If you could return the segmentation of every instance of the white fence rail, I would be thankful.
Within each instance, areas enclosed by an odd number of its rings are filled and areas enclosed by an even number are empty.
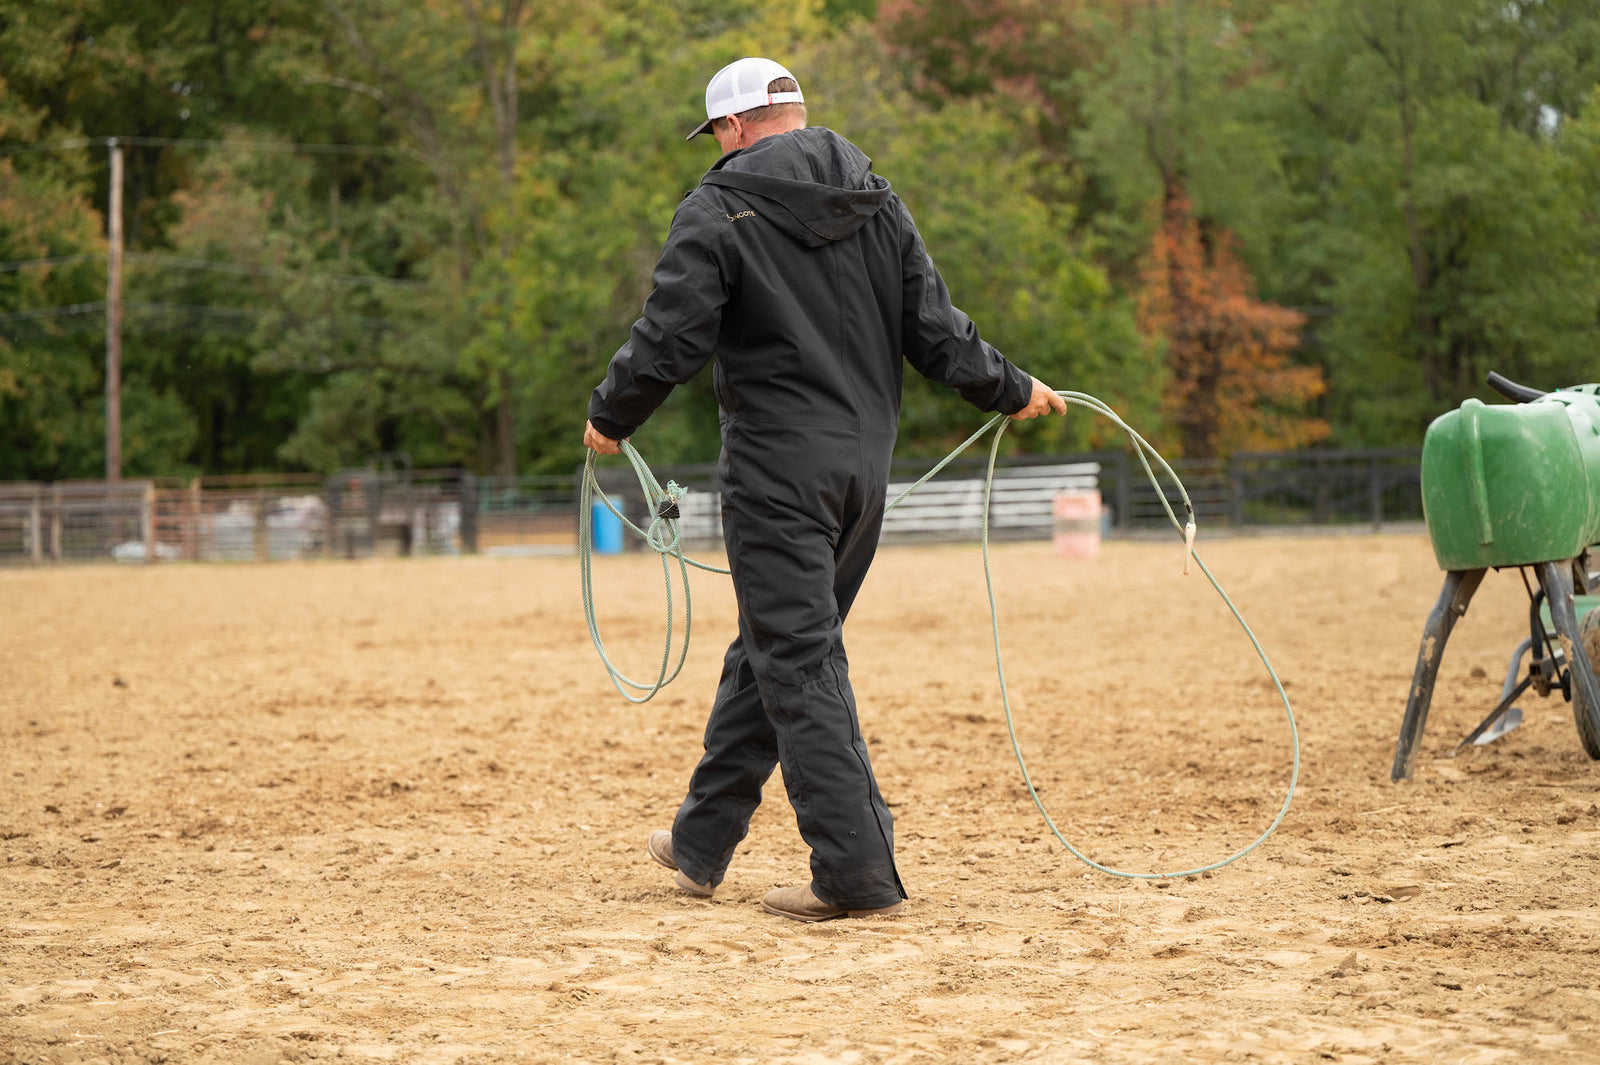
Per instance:
[[[997,469],[990,500],[990,534],[998,538],[1049,538],[1053,525],[1053,503],[1061,493],[1098,492],[1100,467],[1094,462]],[[931,540],[972,540],[982,536],[983,476],[979,475],[935,479],[921,486],[886,513],[881,538],[886,543]],[[721,544],[722,538],[720,497],[713,487],[696,485],[681,501],[680,535],[685,545]],[[894,500],[914,481],[890,482],[886,499]]]
[[[1063,493],[1098,492],[1099,465],[1095,462],[996,469],[990,496],[990,536],[1005,538],[1028,536],[1048,539],[1054,523],[1053,508],[1055,498]],[[965,540],[981,538],[983,525],[983,477],[936,479],[918,488],[885,515],[883,537],[885,541],[926,539]],[[914,482],[890,483],[888,497],[891,501]]]

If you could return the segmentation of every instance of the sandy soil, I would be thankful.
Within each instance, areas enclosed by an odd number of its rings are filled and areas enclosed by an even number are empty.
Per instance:
[[[588,644],[573,559],[478,559],[1,572],[0,586],[0,1062],[552,1061],[961,1062],[1593,1062],[1600,1059],[1599,767],[1585,758],[1560,697],[1524,701],[1527,725],[1493,745],[1450,760],[1448,749],[1488,710],[1526,611],[1515,574],[1491,575],[1452,641],[1413,782],[1391,786],[1387,775],[1422,624],[1441,583],[1424,538],[1352,536],[1229,540],[1201,546],[1283,674],[1301,724],[1303,775],[1288,819],[1263,848],[1208,877],[1139,883],[1088,872],[1052,838],[1022,789],[998,701],[976,547],[885,549],[846,631],[866,734],[897,823],[901,873],[913,896],[902,919],[799,925],[760,912],[762,894],[804,876],[805,855],[778,780],[715,901],[683,897],[642,851],[649,830],[668,825],[692,764],[733,607],[724,578],[695,574],[694,647],[680,682],[642,709],[616,697]],[[1114,543],[1094,562],[1057,560],[1045,544],[998,548],[1005,648],[1024,750],[1061,829],[1100,861],[1141,870],[1185,869],[1239,849],[1268,824],[1288,785],[1290,747],[1283,711],[1242,635],[1174,544]],[[597,584],[610,649],[642,675],[660,658],[661,576],[654,558],[602,559]]]

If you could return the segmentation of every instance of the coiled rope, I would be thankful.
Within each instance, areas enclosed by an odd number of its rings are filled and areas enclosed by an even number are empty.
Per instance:
[[[595,477],[596,452],[588,452],[581,484],[578,543],[583,604],[591,638],[613,684],[628,702],[645,703],[678,676],[687,656],[692,616],[688,578],[689,567],[725,574],[730,570],[706,564],[683,555],[678,504],[686,491],[671,481],[663,488],[639,454],[626,440],[620,447],[632,466],[652,519],[643,530],[626,517],[600,488]],[[982,553],[996,666],[1008,734],[1026,789],[1053,835],[1074,857],[1099,872],[1126,879],[1165,880],[1208,873],[1238,860],[1262,845],[1280,825],[1292,804],[1300,769],[1298,728],[1285,690],[1253,631],[1194,548],[1193,506],[1179,477],[1153,447],[1106,404],[1089,394],[1063,390],[1056,393],[1069,404],[1089,409],[1114,423],[1127,437],[1170,522],[1185,540],[1184,573],[1194,561],[1245,633],[1273,683],[1282,702],[1290,734],[1292,757],[1290,780],[1281,806],[1267,828],[1252,842],[1223,859],[1191,869],[1151,873],[1125,871],[1096,862],[1069,841],[1052,818],[1033,783],[1018,739],[1006,681],[989,547],[990,503],[1000,443],[1010,418],[997,414],[919,479],[886,504],[886,512],[943,470],[948,464],[987,433],[993,433],[984,480],[982,515]],[[592,581],[592,515],[595,499],[661,556],[666,589],[666,634],[660,667],[653,682],[634,681],[621,672],[606,654],[594,611]],[[677,563],[684,604],[682,646],[673,665],[673,560]],[[1151,458],[1178,489],[1186,519],[1180,523],[1152,467]]]

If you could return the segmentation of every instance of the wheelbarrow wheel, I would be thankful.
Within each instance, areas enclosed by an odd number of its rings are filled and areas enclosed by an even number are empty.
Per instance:
[[[1600,680],[1595,671],[1595,664],[1600,662],[1600,609],[1587,614],[1578,627],[1578,647],[1574,647],[1572,641],[1563,638],[1562,642],[1571,675],[1570,682],[1574,715],[1581,742],[1587,754],[1593,759],[1600,759]]]

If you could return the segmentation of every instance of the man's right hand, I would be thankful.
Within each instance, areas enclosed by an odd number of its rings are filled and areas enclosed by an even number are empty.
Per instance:
[[[592,423],[586,421],[586,427],[584,435],[584,442],[585,446],[601,454],[613,455],[621,453],[620,442],[612,439],[599,432]]]
[[[1053,390],[1035,378],[1031,378],[1032,382],[1032,393],[1028,403],[1021,409],[1009,416],[1012,420],[1026,420],[1052,412],[1065,415],[1067,408],[1067,402]]]

